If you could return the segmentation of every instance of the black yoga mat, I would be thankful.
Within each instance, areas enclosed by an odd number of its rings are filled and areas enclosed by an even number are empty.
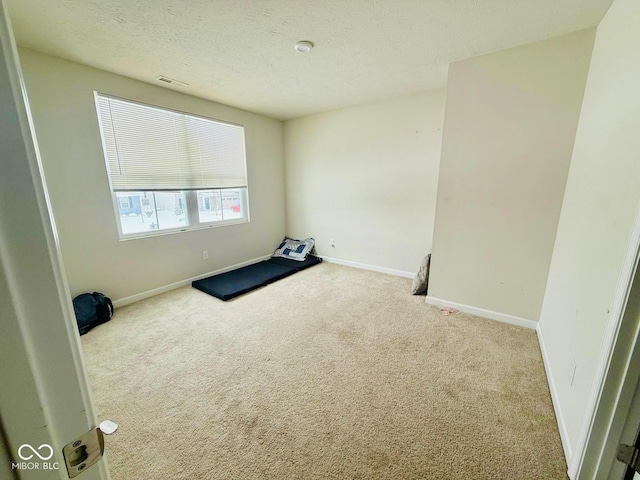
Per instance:
[[[193,287],[203,292],[225,301],[286,277],[321,262],[320,258],[310,255],[303,262],[277,257],[228,272],[191,282]]]

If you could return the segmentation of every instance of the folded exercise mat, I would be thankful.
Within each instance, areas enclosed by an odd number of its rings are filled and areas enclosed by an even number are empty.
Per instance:
[[[320,258],[310,255],[303,261],[297,261],[281,258],[273,258],[224,273],[191,282],[193,287],[203,292],[225,301],[286,277],[321,262]]]
[[[225,301],[295,273],[297,270],[293,268],[274,264],[267,261],[263,261],[255,264],[250,265],[228,272],[192,282],[193,287],[218,298]]]

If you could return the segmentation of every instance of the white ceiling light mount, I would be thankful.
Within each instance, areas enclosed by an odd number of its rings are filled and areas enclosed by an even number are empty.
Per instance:
[[[297,42],[294,47],[297,51],[303,53],[307,53],[311,51],[314,46],[313,42],[305,40],[304,40]]]

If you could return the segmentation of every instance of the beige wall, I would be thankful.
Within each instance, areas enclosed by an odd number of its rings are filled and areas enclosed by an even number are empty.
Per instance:
[[[95,290],[102,291],[113,299],[120,299],[271,253],[285,232],[282,123],[272,119],[91,68],[27,50],[19,50],[49,190],[60,238],[64,262],[72,294]],[[119,242],[94,104],[93,90],[138,101],[245,125],[251,223],[214,228]],[[209,250],[209,261],[202,259],[202,250]]]
[[[598,28],[555,245],[540,321],[540,328],[544,341],[551,375],[549,379],[556,391],[559,402],[559,416],[563,420],[570,445],[574,444],[584,415],[605,328],[640,196],[640,61],[640,3],[636,0],[616,0]],[[573,386],[569,385],[567,374],[571,359],[575,359],[577,367]]]
[[[450,66],[447,102],[438,191],[429,295],[436,298],[534,321],[538,320],[543,297],[593,42],[595,30],[588,30],[459,62]]]
[[[306,117],[285,122],[286,193],[287,203],[287,233],[295,237],[314,236],[319,254],[353,262],[404,272],[416,272],[422,257],[430,250],[432,234],[445,98],[445,90],[403,97]],[[329,239],[335,239],[335,247],[329,247]]]

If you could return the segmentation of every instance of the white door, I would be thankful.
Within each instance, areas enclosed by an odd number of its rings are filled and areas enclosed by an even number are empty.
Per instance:
[[[5,1],[0,0],[0,39],[2,54],[0,65],[0,410],[0,478],[41,479],[68,479],[62,453],[65,445],[97,425],[90,398],[68,289],[61,262],[54,223],[51,216],[35,138],[30,120],[27,100]],[[79,479],[109,479],[106,463],[102,460],[84,470]]]

